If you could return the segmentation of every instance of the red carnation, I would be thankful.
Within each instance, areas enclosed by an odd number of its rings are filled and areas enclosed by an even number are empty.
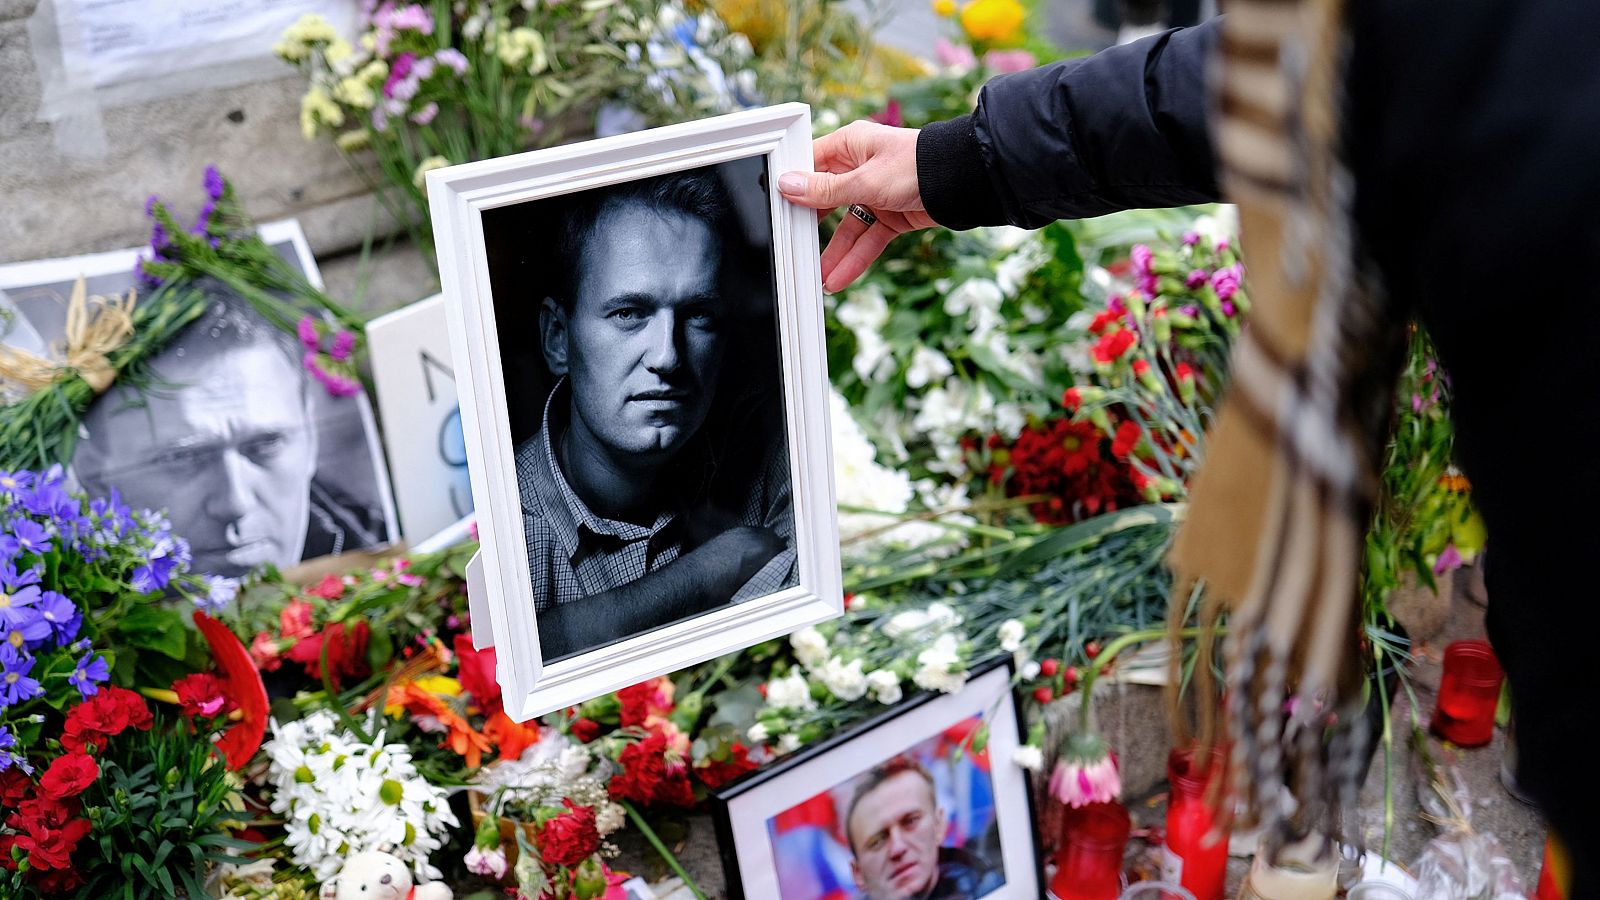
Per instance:
[[[1142,437],[1142,430],[1138,424],[1130,420],[1125,420],[1118,426],[1116,434],[1112,444],[1112,454],[1119,459],[1127,459],[1132,453]]]
[[[1091,354],[1097,362],[1110,363],[1120,359],[1132,346],[1136,340],[1134,334],[1128,330],[1119,330],[1101,337],[1091,349]]]
[[[16,808],[23,798],[32,793],[33,787],[31,779],[19,769],[11,768],[0,772],[0,808],[11,809]]]
[[[78,844],[92,829],[88,820],[80,818],[71,820],[59,829],[40,825],[23,831],[17,838],[15,846],[26,853],[30,865],[35,869],[69,869],[71,865],[70,856]]]
[[[83,878],[75,869],[63,868],[48,870],[35,870],[31,873],[30,882],[39,892],[40,896],[63,896],[76,890],[85,883]]]
[[[97,749],[103,749],[108,739],[121,733],[129,727],[144,731],[151,727],[153,718],[144,700],[132,691],[106,685],[93,697],[68,711],[61,742],[70,752],[83,752],[90,745]]]
[[[599,737],[601,726],[593,720],[586,718],[579,718],[573,721],[570,730],[572,737],[583,743],[591,743]]]
[[[700,761],[695,767],[695,774],[708,786],[714,789],[757,768],[756,763],[750,760],[748,748],[737,742],[731,745],[727,759],[719,761],[708,758]]]
[[[370,625],[364,620],[359,620],[347,631],[343,622],[329,625],[321,632],[298,642],[286,655],[290,660],[303,664],[308,676],[318,680],[322,679],[322,659],[324,643],[328,646],[328,677],[335,688],[340,688],[346,677],[364,677],[371,672],[365,658],[370,631]]]
[[[40,780],[40,792],[43,796],[59,800],[76,796],[93,783],[99,774],[99,767],[93,758],[81,752],[71,752],[53,761]]]
[[[671,712],[673,705],[674,686],[669,678],[659,677],[618,690],[617,695],[620,705],[620,726],[648,728],[654,720]]]
[[[297,598],[290,601],[279,613],[279,629],[281,637],[289,642],[312,636],[315,630],[313,622],[313,607],[306,601]]]
[[[326,576],[313,587],[307,590],[306,594],[328,600],[336,600],[343,596],[345,589],[345,584],[339,576],[333,575]]]
[[[1108,327],[1120,325],[1121,313],[1115,310],[1108,309],[1096,315],[1089,327],[1089,333],[1097,335],[1101,335]]]
[[[81,810],[81,803],[75,798],[60,799],[41,795],[26,799],[19,804],[18,809],[7,818],[6,824],[16,830],[36,830],[42,828],[61,829]]]
[[[693,788],[688,779],[688,767],[680,755],[669,747],[669,740],[663,732],[655,732],[645,739],[628,745],[617,759],[623,771],[610,781],[609,790],[613,798],[628,799],[643,804],[661,804],[688,807],[694,804]]]
[[[171,689],[177,694],[183,715],[189,718],[200,717],[209,719],[226,714],[237,706],[226,696],[222,683],[211,673],[196,673],[184,677],[173,684]]]
[[[567,866],[577,865],[594,853],[598,849],[600,840],[595,821],[595,813],[592,807],[578,807],[569,799],[563,799],[563,803],[570,811],[550,819],[538,830],[535,841],[540,850],[540,856],[545,863]]]

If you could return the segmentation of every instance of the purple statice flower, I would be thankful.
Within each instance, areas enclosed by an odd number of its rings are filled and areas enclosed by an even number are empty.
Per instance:
[[[157,195],[151,194],[147,198],[144,208],[145,216],[154,218],[155,213],[155,208],[157,204],[161,202]]]
[[[439,108],[436,102],[431,101],[411,115],[411,121],[420,126],[425,126],[431,123],[437,115]]]
[[[42,620],[48,624],[52,633],[52,638],[57,646],[63,646],[72,642],[77,636],[82,623],[82,615],[77,605],[61,593],[47,590],[42,593],[40,601],[36,606]]]
[[[83,699],[87,699],[98,693],[98,684],[109,681],[109,668],[103,656],[89,652],[79,659],[73,672],[68,678],[69,683],[78,690]]]
[[[1182,244],[1187,247],[1192,247],[1197,246],[1201,238],[1199,234],[1194,231],[1185,231],[1181,238]]]
[[[355,335],[349,331],[340,331],[333,339],[329,352],[330,358],[342,362],[348,359],[355,346],[356,340]]]
[[[396,86],[407,79],[416,61],[416,54],[407,51],[395,59],[390,68],[390,72],[382,89],[383,96],[387,98],[394,98]]]
[[[318,354],[309,352],[303,356],[303,366],[312,377],[325,387],[330,395],[337,397],[353,396],[361,392],[361,386],[359,381],[328,370],[321,365]]]
[[[202,206],[197,216],[196,222],[190,232],[197,236],[203,236],[207,234],[215,208],[215,202],[209,199]]]
[[[317,351],[321,345],[315,318],[309,314],[302,317],[297,324],[297,335],[303,347],[308,351]]]
[[[8,642],[0,645],[0,707],[11,706],[37,697],[44,692],[40,682],[29,676],[36,660]]]
[[[225,181],[215,165],[208,165],[204,171],[203,181],[205,192],[210,200],[217,201],[221,199],[226,187]]]
[[[30,489],[35,479],[32,472],[24,470],[10,471],[0,470],[0,493],[20,493]]]
[[[214,611],[222,609],[236,598],[239,588],[239,583],[236,579],[219,576],[209,576],[206,580],[208,592],[204,597],[196,596],[193,600],[194,605],[197,609]]]
[[[1192,271],[1186,276],[1185,283],[1185,287],[1191,290],[1195,290],[1207,283],[1210,277],[1210,273],[1203,269],[1197,269]]]
[[[140,259],[136,265],[135,270],[137,276],[141,284],[152,290],[158,288],[163,282],[161,278],[151,272],[146,266],[151,260]]]
[[[454,71],[458,76],[465,74],[468,67],[468,60],[460,50],[453,48],[444,48],[435,53],[433,58],[438,64]]]
[[[12,536],[17,552],[43,555],[52,549],[50,532],[38,523],[28,518],[20,518],[12,523]]]

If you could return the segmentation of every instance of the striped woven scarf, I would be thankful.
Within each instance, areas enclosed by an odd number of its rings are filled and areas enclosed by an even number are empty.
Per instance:
[[[1352,228],[1353,183],[1340,151],[1347,31],[1343,0],[1230,0],[1213,85],[1215,132],[1226,194],[1238,205],[1254,305],[1251,321],[1234,349],[1231,387],[1207,446],[1207,460],[1193,487],[1187,521],[1175,540],[1170,560],[1177,577],[1172,620],[1180,625],[1193,585],[1203,582],[1202,622],[1227,621],[1223,735],[1203,702],[1199,725],[1202,741],[1224,740],[1230,746],[1227,801],[1245,811],[1243,825],[1264,825],[1270,848],[1307,835],[1340,835],[1341,809],[1353,810],[1361,742],[1358,581],[1365,530],[1375,496],[1402,331],[1394,328]],[[1206,664],[1195,666],[1202,697],[1215,696]],[[1330,713],[1349,725],[1324,740]]]

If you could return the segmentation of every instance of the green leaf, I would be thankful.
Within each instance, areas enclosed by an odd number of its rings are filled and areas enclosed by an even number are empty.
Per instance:
[[[182,618],[175,610],[152,603],[131,607],[115,626],[115,631],[129,645],[139,649],[148,649],[162,654],[174,660],[183,661],[187,653],[188,630]]]

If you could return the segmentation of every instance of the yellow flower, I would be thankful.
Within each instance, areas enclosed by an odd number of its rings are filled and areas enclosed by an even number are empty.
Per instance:
[[[420,190],[425,190],[425,174],[429,171],[450,166],[450,161],[442,156],[432,156],[423,160],[418,166],[414,175],[414,185]]]
[[[337,38],[324,49],[324,58],[330,65],[334,65],[351,56],[354,51],[350,43],[342,38]]]
[[[346,153],[354,153],[367,148],[370,143],[370,133],[364,128],[350,131],[340,134],[335,140],[336,145],[339,150]]]
[[[315,138],[321,126],[336,128],[344,123],[344,115],[341,109],[321,87],[313,86],[302,99],[300,119],[303,134],[307,140]]]
[[[445,676],[435,675],[415,679],[414,683],[420,688],[434,694],[448,696],[457,696],[462,692],[462,687],[457,679]]]
[[[1025,10],[1018,0],[974,0],[964,7],[960,14],[961,25],[970,37],[976,41],[995,43],[1006,43],[1018,37],[1025,17]]]
[[[286,61],[295,62],[306,59],[313,47],[319,44],[339,41],[338,33],[324,17],[313,13],[307,13],[288,28],[273,49],[275,53]]]
[[[498,35],[496,43],[496,54],[507,67],[519,68],[526,59],[528,74],[537,74],[544,70],[548,62],[543,36],[533,28],[519,27]]]
[[[933,8],[936,14],[942,17],[949,17],[955,14],[956,10],[955,0],[933,0]]]
[[[375,104],[377,96],[371,85],[357,76],[353,76],[339,80],[332,91],[333,99],[348,106],[360,109],[371,109]]]

